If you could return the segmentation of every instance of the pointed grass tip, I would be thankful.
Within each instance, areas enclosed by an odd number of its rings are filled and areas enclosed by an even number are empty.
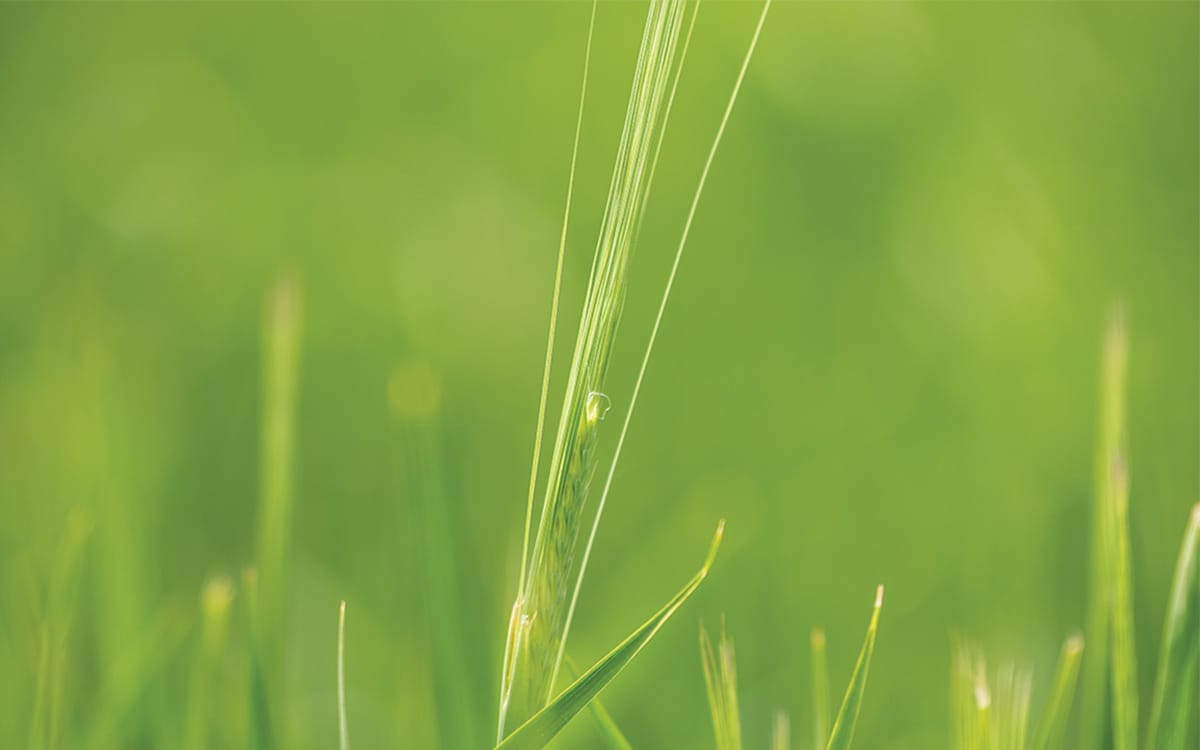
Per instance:
[[[703,566],[700,572],[701,577],[706,576],[714,561],[723,538],[725,526],[725,519],[721,519],[718,524]]]

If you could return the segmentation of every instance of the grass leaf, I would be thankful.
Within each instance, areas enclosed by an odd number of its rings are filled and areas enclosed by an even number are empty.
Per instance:
[[[272,718],[281,719],[287,696],[283,696],[285,657],[287,566],[293,498],[295,423],[301,333],[302,291],[299,279],[294,275],[284,275],[275,284],[268,297],[263,324],[263,394],[261,424],[260,502],[257,523],[257,578],[255,623],[258,654],[257,679],[265,700],[270,700],[275,708]],[[272,726],[272,732],[283,740],[283,726]]]
[[[601,735],[608,746],[614,750],[632,750],[632,745],[621,730],[614,719],[601,700],[597,697],[588,704],[589,710],[598,725]],[[564,664],[567,668],[569,677],[573,680],[577,679],[582,672],[568,653],[564,658]]]
[[[483,708],[484,686],[472,664],[476,663],[475,644],[480,640],[470,629],[477,621],[470,617],[464,604],[461,571],[462,546],[456,532],[451,496],[447,488],[441,421],[442,379],[425,360],[408,360],[394,367],[388,381],[388,404],[400,427],[404,458],[420,532],[415,539],[420,555],[420,572],[427,603],[425,610],[429,636],[435,712],[440,740],[447,747],[480,747],[484,742]]]
[[[1138,743],[1138,682],[1132,594],[1132,578],[1129,545],[1128,516],[1128,474],[1123,460],[1119,457],[1114,460],[1113,470],[1114,474],[1110,507],[1113,518],[1111,529],[1112,560],[1111,641],[1111,664],[1110,671],[1113,708],[1113,737],[1115,750],[1136,750]]]
[[[344,600],[340,603],[339,612],[337,648],[337,698],[338,710],[339,744],[340,750],[349,750],[348,724],[346,712],[344,653],[346,602]]]
[[[1114,596],[1113,588],[1115,516],[1111,511],[1113,468],[1115,458],[1122,453],[1126,429],[1125,387],[1128,356],[1128,340],[1123,310],[1119,307],[1114,310],[1106,330],[1101,354],[1095,489],[1092,517],[1092,531],[1086,642],[1090,645],[1083,657],[1080,734],[1079,745],[1085,748],[1101,747],[1105,736],[1108,713],[1108,679],[1111,644],[1111,604]]]
[[[1063,645],[1055,675],[1051,697],[1042,716],[1033,746],[1033,750],[1052,750],[1062,747],[1063,740],[1076,688],[1080,663],[1084,649],[1084,642],[1081,635],[1072,635]]]
[[[827,750],[847,750],[851,745],[865,690],[870,662],[873,654],[884,590],[882,584],[877,590],[873,610],[863,645],[840,709],[833,727]]]
[[[1188,734],[1189,713],[1197,706],[1196,698],[1197,682],[1200,677],[1200,542],[1200,505],[1195,505],[1192,510],[1176,566],[1165,621],[1155,685],[1146,747],[1150,750],[1185,750],[1189,738],[1195,739],[1196,733]]]
[[[723,536],[724,521],[718,526],[703,566],[664,606],[552,701],[496,746],[502,750],[536,750],[545,746],[555,735],[632,661],[699,586],[708,574]]]
[[[830,686],[825,633],[822,628],[814,628],[811,633],[810,641],[812,662],[812,679],[814,722],[814,748],[824,748],[828,742],[830,729]]]

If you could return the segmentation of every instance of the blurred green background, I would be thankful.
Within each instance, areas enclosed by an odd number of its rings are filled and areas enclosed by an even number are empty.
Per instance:
[[[0,745],[20,748],[29,736],[41,629],[72,509],[90,526],[63,656],[60,746],[176,747],[186,711],[201,587],[213,575],[237,582],[254,557],[260,478],[264,303],[277,278],[295,273],[303,298],[286,648],[288,724],[292,747],[332,747],[336,740],[334,662],[337,600],[348,600],[348,697],[352,739],[361,747],[435,747],[425,565],[414,435],[388,408],[387,381],[397,365],[425,362],[441,381],[437,442],[466,613],[463,654],[476,669],[480,735],[488,735],[516,568],[548,310],[589,7],[586,3],[2,4],[0,9],[0,664]],[[846,683],[879,581],[889,588],[858,741],[862,748],[930,748],[948,744],[949,632],[971,635],[993,656],[1031,664],[1040,705],[1060,641],[1083,624],[1101,329],[1112,303],[1124,299],[1131,317],[1130,422],[1133,550],[1142,684],[1148,687],[1175,553],[1189,506],[1200,496],[1200,270],[1198,266],[1200,6],[1191,2],[834,4],[781,2],[773,9],[699,211],[585,584],[571,651],[589,663],[643,620],[697,568],[717,518],[728,518],[726,545],[702,590],[605,695],[611,711],[640,748],[711,747],[695,631],[725,614],[736,645],[747,746],[764,747],[774,709],[792,712],[795,737],[809,737],[808,629],[827,627],[835,690]],[[760,6],[712,1],[702,7],[631,283],[610,389],[616,414],[623,408],[691,192]],[[600,5],[565,285],[563,341],[572,337],[645,12],[641,3]],[[246,628],[235,604],[211,747],[244,745]],[[583,717],[559,745],[593,747],[597,737]]]

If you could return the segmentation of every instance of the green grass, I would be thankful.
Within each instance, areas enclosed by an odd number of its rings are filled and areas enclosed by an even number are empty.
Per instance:
[[[1200,588],[1196,548],[1199,511],[1193,510],[1180,551],[1164,625],[1148,732],[1139,731],[1140,708],[1132,584],[1132,555],[1129,538],[1130,473],[1126,437],[1126,385],[1129,362],[1128,321],[1120,307],[1112,315],[1104,335],[1101,360],[1096,495],[1093,507],[1091,588],[1088,647],[1085,653],[1083,637],[1071,636],[1064,643],[1048,700],[1031,741],[1030,736],[1032,677],[1028,671],[1005,666],[998,681],[990,681],[982,654],[957,639],[954,647],[952,683],[953,738],[957,750],[1042,750],[1064,746],[1081,663],[1085,682],[1077,747],[1107,747],[1122,750],[1186,747],[1198,712],[1193,696],[1200,673]]]
[[[487,486],[486,501],[507,507],[508,493],[446,453],[445,445],[465,432],[464,404],[478,406],[493,394],[443,408],[463,382],[445,381],[424,358],[407,359],[390,370],[387,407],[404,448],[408,501],[399,523],[413,526],[412,570],[370,565],[367,585],[342,591],[362,556],[351,554],[302,572],[314,591],[299,592],[294,543],[348,538],[336,522],[345,485],[318,482],[308,494],[335,509],[326,515],[301,506],[296,475],[323,457],[304,454],[301,411],[302,323],[311,312],[319,332],[331,297],[312,296],[298,275],[283,275],[268,289],[262,325],[258,517],[225,559],[242,577],[207,560],[182,574],[194,581],[186,598],[150,595],[170,589],[143,560],[156,548],[168,569],[174,537],[152,543],[126,531],[121,520],[157,527],[119,497],[140,490],[111,465],[137,462],[109,445],[107,407],[97,420],[107,426],[86,438],[101,456],[83,481],[100,500],[71,511],[47,562],[5,573],[5,587],[29,589],[23,599],[6,590],[0,628],[0,653],[13,657],[21,736],[0,745],[45,750],[127,747],[249,747],[257,750],[334,745],[349,750],[351,713],[359,745],[393,730],[403,745],[532,750],[584,737],[616,750],[647,746],[647,721],[668,747],[689,730],[654,715],[657,695],[631,691],[599,699],[661,633],[710,577],[726,528],[721,520],[700,568],[650,616],[628,614],[634,586],[609,586],[602,608],[614,623],[642,623],[585,669],[568,658],[575,616],[598,611],[578,606],[589,564],[632,578],[662,564],[656,549],[618,549],[624,559],[600,561],[599,528],[707,180],[771,6],[764,1],[726,106],[710,123],[677,103],[701,4],[653,0],[646,15],[607,196],[595,224],[597,236],[556,420],[548,412],[563,299],[570,289],[572,221],[590,86],[598,56],[593,44],[611,8],[594,2],[579,33],[583,66],[556,258],[523,527],[517,540],[456,514],[455,490]],[[1200,726],[1200,505],[1186,519],[1155,657],[1139,652],[1135,619],[1138,507],[1163,501],[1135,482],[1141,454],[1129,441],[1130,320],[1119,310],[1106,328],[1102,345],[1085,634],[1065,638],[1055,667],[1016,660],[989,662],[983,643],[956,636],[951,646],[949,747],[954,750],[1193,750]],[[811,675],[794,674],[798,694],[811,688],[811,712],[763,709],[758,688],[739,694],[738,665],[724,617],[715,643],[700,626],[700,670],[681,673],[695,681],[697,704],[677,712],[695,719],[703,676],[716,750],[793,748],[792,715],[804,747],[833,750],[863,747],[863,727],[887,735],[885,706],[940,701],[944,695],[879,693],[881,660],[874,659],[884,594],[879,587],[860,649],[835,707],[829,655],[858,642],[820,628],[810,631]],[[674,169],[667,132],[686,111],[688,132],[716,125],[675,243],[658,256],[667,279],[650,301],[653,322],[626,368],[618,342],[631,289],[644,283],[631,264],[644,233],[659,166]],[[357,689],[369,679],[414,680],[428,696],[429,741],[402,723],[416,708]],[[344,596],[354,604],[351,631],[343,598],[336,621],[336,650],[298,639],[295,620]],[[765,653],[781,662],[803,637],[765,643],[742,635],[744,666]],[[419,623],[400,630],[368,596],[392,598]],[[663,513],[663,528],[638,527],[638,539],[684,536],[679,516]],[[762,434],[745,435],[746,455],[794,454]],[[354,433],[340,458],[361,469],[377,459]],[[294,716],[327,712],[326,734],[301,738]],[[697,472],[696,487],[672,487],[666,494],[706,501],[713,474]],[[709,318],[691,334],[717,340],[722,301],[704,300]],[[401,641],[423,645],[375,664],[368,646]],[[770,587],[770,610],[791,628],[787,589]],[[492,609],[506,607],[515,586],[501,661]],[[743,589],[786,577],[778,568],[725,582]],[[519,540],[519,571],[495,564],[495,550]],[[756,263],[731,246],[720,267],[732,275]],[[742,611],[729,619],[751,633],[771,632]],[[102,646],[81,648],[80,628],[102,631]],[[750,394],[721,392],[738,410],[753,411]],[[381,525],[396,502],[381,491],[376,507]],[[781,73],[773,71],[755,84],[778,95]],[[902,614],[925,603],[899,587]],[[641,683],[679,681],[681,672],[661,671]],[[758,242],[752,226],[732,228],[738,241]],[[784,524],[769,514],[742,529]],[[585,711],[595,724],[564,732]],[[658,460],[680,460],[668,446],[651,454]],[[728,556],[744,562],[749,537]],[[469,388],[493,381],[485,371],[467,382]],[[747,356],[742,352],[713,351],[712,360]],[[879,649],[906,648],[889,634]],[[1153,677],[1148,693],[1139,682],[1139,669]],[[705,48],[706,65],[721,51]]]

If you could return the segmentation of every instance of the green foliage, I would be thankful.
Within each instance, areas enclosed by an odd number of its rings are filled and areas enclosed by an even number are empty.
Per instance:
[[[1091,353],[1089,313],[1119,285],[1138,313],[1136,367],[1127,374],[1128,325],[1114,322],[1103,354],[1086,636],[1066,640],[1055,673],[985,663],[973,647],[954,652],[954,746],[967,749],[1193,750],[1200,641],[1199,510],[1188,521],[1162,623],[1140,611],[1137,626],[1163,632],[1158,654],[1137,653],[1133,604],[1167,586],[1166,541],[1196,493],[1195,169],[1197,10],[1193,4],[776,4],[763,67],[736,75],[750,105],[701,222],[691,184],[734,70],[719,61],[743,45],[757,6],[653,0],[638,72],[633,71],[644,4],[346,4],[111,6],[6,4],[0,14],[0,512],[0,746],[44,750],[160,747],[349,748],[348,709],[358,746],[480,748],[491,735],[486,686],[522,679],[505,746],[537,748],[585,707],[596,721],[553,741],[632,746],[596,694],[623,672],[621,706],[655,705],[621,720],[665,747],[697,747],[707,731],[668,673],[627,667],[675,610],[662,610],[583,676],[559,675],[580,587],[637,399],[692,226],[686,299],[676,299],[658,387],[670,390],[621,467],[621,505],[588,576],[605,602],[579,609],[589,646],[661,581],[688,528],[728,506],[741,531],[718,593],[727,612],[763,611],[739,631],[743,676],[762,674],[764,658],[806,683],[795,625],[864,570],[893,566],[904,609],[877,665],[856,745],[928,746],[933,655],[909,646],[958,617],[1002,642],[1019,618],[1058,637],[1086,602],[1067,556],[1082,543],[1077,472],[1094,405],[1077,366]],[[812,745],[850,742],[871,652],[865,645],[833,733],[824,636],[812,641]],[[511,518],[532,393],[529,324],[551,307],[522,542]],[[711,702],[724,727],[739,725],[733,651],[723,631],[705,655]],[[345,595],[355,601],[347,696],[345,604],[338,613],[336,678],[329,666],[332,604]],[[619,147],[611,195],[577,178]],[[576,119],[561,232],[555,221],[570,114]],[[436,367],[437,404],[396,360]],[[687,217],[675,256],[638,249],[663,249],[663,218]],[[566,386],[554,437],[543,442],[550,387]],[[504,580],[518,587],[502,676],[498,635],[512,600]],[[587,256],[567,226],[600,235],[590,283]],[[769,727],[772,750],[792,746],[785,712]],[[619,104],[632,76],[631,125],[618,142]],[[582,317],[575,348],[554,348],[559,319],[573,328]],[[862,546],[835,562],[844,529],[863,529]],[[757,691],[743,690],[744,719],[766,716]],[[645,355],[626,330],[653,321]],[[571,221],[574,202],[596,206],[589,221]],[[656,313],[653,276],[670,269]],[[1138,659],[1154,691],[1138,693]],[[551,301],[544,288],[558,239]]]

